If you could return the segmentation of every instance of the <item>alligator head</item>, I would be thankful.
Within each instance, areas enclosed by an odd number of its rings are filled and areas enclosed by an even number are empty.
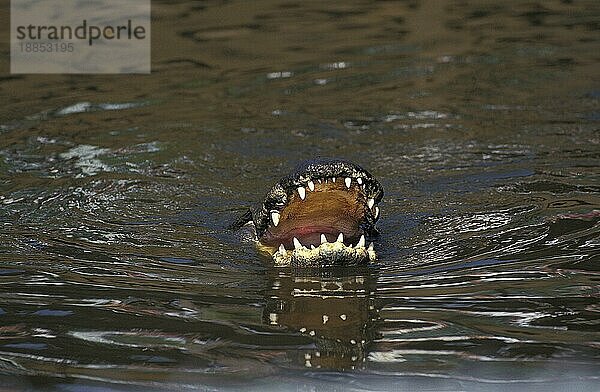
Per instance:
[[[382,186],[368,171],[353,163],[339,159],[320,158],[303,162],[289,175],[279,180],[269,191],[263,201],[238,221],[239,226],[252,220],[256,233],[259,250],[270,255],[276,266],[320,267],[325,266],[362,264],[375,260],[376,255],[372,242],[368,247],[366,242],[378,233],[374,225],[381,215],[378,205],[383,196]]]

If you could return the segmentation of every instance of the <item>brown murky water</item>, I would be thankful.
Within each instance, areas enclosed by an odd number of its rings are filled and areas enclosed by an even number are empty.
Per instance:
[[[446,391],[465,390],[597,390],[600,380],[599,256],[600,236],[600,152],[599,3],[595,1],[416,1],[288,2],[284,1],[153,1],[153,74],[144,76],[8,75],[8,56],[1,57],[0,100],[0,384],[7,390],[97,391],[148,390],[297,390],[301,391],[426,390]],[[264,263],[246,237],[227,232],[223,228],[298,161],[318,155],[344,157],[363,165],[379,178],[386,190],[382,211],[379,265],[367,268],[313,273],[273,269]]]

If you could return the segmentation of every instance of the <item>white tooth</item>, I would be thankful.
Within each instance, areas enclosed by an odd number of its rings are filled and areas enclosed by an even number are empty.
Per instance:
[[[370,198],[372,199],[368,199],[368,204],[367,202],[369,209],[372,209],[374,205],[375,202],[374,199]]]
[[[375,219],[378,219],[380,211],[379,207],[375,207],[375,209],[374,213]]]
[[[300,187],[296,190],[298,190],[299,195],[302,200],[304,200],[306,196],[306,192],[304,187]]]
[[[360,185],[362,185],[363,181],[361,177],[358,177],[357,179],[357,183]]]
[[[357,247],[364,247],[365,245],[365,237],[366,236],[362,235],[361,236],[358,243],[357,242]]]
[[[344,238],[343,233],[340,233],[337,239],[337,242],[342,242],[343,244]]]
[[[310,247],[311,250],[314,250],[315,248],[315,246],[311,244]]]
[[[315,187],[315,185],[313,181],[309,181],[308,184],[308,188],[311,190],[309,191],[314,191]]]
[[[297,249],[301,249],[302,247],[302,245],[296,237],[294,237],[293,240],[294,248]]]
[[[271,216],[274,226],[277,226],[279,222],[280,218],[280,214],[277,212],[271,212]]]
[[[336,178],[334,177],[333,176],[332,180],[335,184],[336,181]]]
[[[373,251],[374,249],[374,244],[375,243],[371,242],[368,248],[368,251]]]
[[[280,244],[280,246],[278,250],[279,252],[280,253],[285,256],[286,254],[287,253],[285,248],[283,244]]]
[[[345,179],[345,183],[347,188],[350,188],[351,183],[352,179],[348,177],[346,178]]]
[[[318,183],[321,184],[322,184],[322,180],[320,179],[318,179]]]
[[[326,236],[323,234],[321,234],[320,239],[321,239],[321,243],[326,243],[328,242]]]

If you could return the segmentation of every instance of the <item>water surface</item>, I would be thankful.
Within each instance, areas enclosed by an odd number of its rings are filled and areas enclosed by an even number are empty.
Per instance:
[[[153,73],[149,75],[1,75],[0,84],[0,383],[10,390],[94,391],[163,390],[451,390],[598,390],[600,365],[599,303],[600,159],[599,7],[597,2],[414,1],[361,1],[340,3],[259,1],[153,1]],[[317,156],[345,157],[367,167],[385,186],[378,264],[366,268],[325,271],[293,271],[271,268],[257,253],[247,236],[223,229],[300,160]],[[1,58],[2,69],[8,70],[8,58]]]

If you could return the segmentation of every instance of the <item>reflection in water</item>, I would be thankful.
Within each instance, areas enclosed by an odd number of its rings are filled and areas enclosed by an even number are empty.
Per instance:
[[[269,274],[270,289],[263,319],[270,325],[284,327],[290,331],[297,331],[314,340],[314,348],[296,351],[294,361],[308,367],[343,370],[361,367],[366,359],[369,345],[373,339],[375,333],[373,323],[378,316],[374,304],[375,283],[376,279],[371,269],[357,269],[317,271],[274,271]]]

